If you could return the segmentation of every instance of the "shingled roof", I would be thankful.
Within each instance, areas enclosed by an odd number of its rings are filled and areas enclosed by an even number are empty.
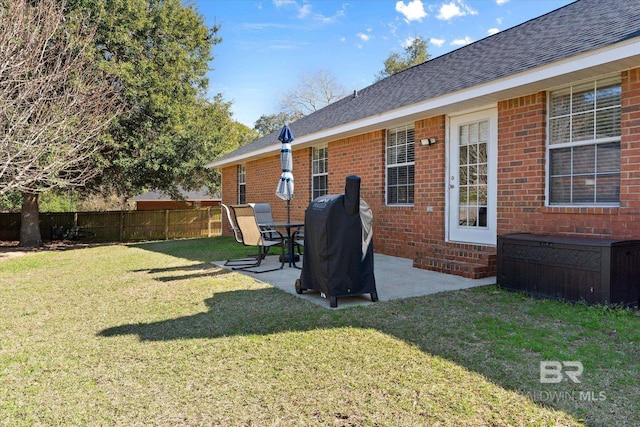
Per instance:
[[[348,96],[290,124],[291,131],[298,138],[430,99],[483,84],[543,66],[640,36],[640,9],[638,1],[622,0],[579,0],[566,6],[413,67],[375,83],[359,91],[357,96]],[[277,144],[277,132],[259,139],[220,158],[216,161],[248,154]]]

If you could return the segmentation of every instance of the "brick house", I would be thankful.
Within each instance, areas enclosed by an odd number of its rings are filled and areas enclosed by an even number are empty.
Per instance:
[[[378,82],[289,125],[296,139],[292,143],[296,194],[291,204],[291,216],[302,220],[306,206],[318,195],[343,193],[346,175],[359,175],[362,180],[362,195],[374,212],[374,236],[376,252],[413,259],[416,267],[476,278],[495,274],[496,241],[499,234],[521,232],[640,239],[640,8],[636,0],[581,0],[426,62]],[[274,195],[280,171],[278,139],[275,132],[210,163],[222,172],[222,203],[271,202],[275,218],[285,218],[285,203]]]

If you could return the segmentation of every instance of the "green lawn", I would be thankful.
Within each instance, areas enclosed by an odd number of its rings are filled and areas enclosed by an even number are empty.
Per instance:
[[[632,310],[616,310],[535,300],[489,287],[338,310],[323,308],[242,275],[209,264],[231,250],[247,251],[228,239],[218,238],[125,245],[114,245],[55,252],[40,252],[0,262],[0,426],[62,425],[245,426],[545,426],[564,425],[637,426],[640,409],[640,318]],[[540,361],[579,361],[585,366],[579,382],[540,383]]]

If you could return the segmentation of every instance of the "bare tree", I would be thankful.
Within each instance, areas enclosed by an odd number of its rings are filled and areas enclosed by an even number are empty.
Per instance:
[[[291,115],[281,111],[280,113],[268,115],[263,114],[254,124],[254,128],[260,135],[261,138],[275,132],[281,130],[282,126],[302,118],[304,115],[301,114],[297,115]]]
[[[0,195],[14,189],[23,193],[21,240],[22,246],[38,246],[42,244],[38,222],[38,194],[53,188],[82,187],[101,170],[96,163],[96,155],[104,146],[105,140],[102,135],[109,123],[118,114],[118,95],[116,85],[107,75],[96,68],[92,56],[94,51],[93,38],[95,33],[80,16],[64,16],[64,2],[53,0],[0,0]]]
[[[280,108],[290,116],[301,117],[316,111],[346,96],[347,92],[345,88],[337,82],[335,76],[326,70],[319,70],[314,73],[301,75],[298,85],[290,91],[282,95],[280,102]]]

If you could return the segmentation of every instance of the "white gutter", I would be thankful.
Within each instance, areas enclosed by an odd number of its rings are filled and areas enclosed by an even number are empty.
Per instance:
[[[407,106],[323,130],[297,138],[292,142],[292,149],[305,145],[334,140],[376,129],[384,128],[386,123],[405,121],[414,116],[428,117],[429,112],[441,110],[440,114],[453,113],[446,107],[467,102],[510,92],[520,88],[522,92],[531,93],[574,81],[569,75],[584,70],[595,69],[588,77],[597,75],[595,68],[600,67],[600,74],[621,70],[620,66],[614,66],[618,62],[622,62],[622,70],[640,66],[640,38],[635,38],[628,41],[589,52],[538,68],[532,71],[526,71],[497,80]],[[263,148],[219,161],[212,161],[207,167],[221,167],[244,162],[250,159],[273,155],[280,151],[280,142],[274,142],[274,144]],[[607,64],[615,64],[609,69],[603,66]],[[520,95],[513,94],[508,97],[515,97]],[[487,100],[481,102],[486,104]]]

